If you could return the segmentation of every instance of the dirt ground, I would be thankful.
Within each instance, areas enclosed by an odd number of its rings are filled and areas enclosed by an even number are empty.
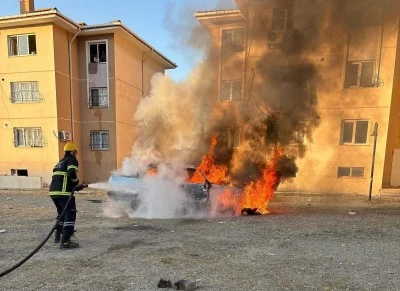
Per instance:
[[[104,192],[89,190],[84,195],[77,194],[78,215],[76,239],[82,247],[74,250],[61,250],[50,240],[25,264],[0,279],[0,290],[164,290],[156,287],[161,278],[174,281],[185,279],[198,285],[198,290],[400,290],[400,198],[394,199],[373,197],[372,202],[368,202],[368,197],[339,195],[331,196],[314,196],[278,194],[271,203],[269,215],[196,219],[145,220],[126,217],[108,218],[103,215],[103,207],[109,203]],[[32,251],[42,240],[54,224],[54,209],[46,190],[30,191],[1,190],[0,198],[0,273],[12,266]]]

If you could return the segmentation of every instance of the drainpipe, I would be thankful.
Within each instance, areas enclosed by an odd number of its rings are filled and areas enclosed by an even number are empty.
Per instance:
[[[376,146],[378,130],[378,123],[376,122],[375,121],[374,130],[371,136],[374,136],[373,152],[372,159],[371,171],[370,178],[369,196],[369,201],[371,201],[372,191],[373,180],[374,172],[375,156],[376,150]]]
[[[141,88],[142,92],[142,98],[144,98],[144,62],[146,61],[149,54],[153,53],[153,49],[151,49],[151,50],[144,53],[143,52],[142,59],[142,65],[141,72],[142,70],[141,74],[142,84]]]
[[[69,73],[70,77],[69,84],[70,96],[70,100],[71,116],[70,114],[71,122],[71,140],[74,141],[74,110],[73,91],[73,80],[72,71],[73,73],[72,64],[72,44],[75,39],[78,35],[80,33],[81,29],[79,26],[77,31],[71,40],[70,40],[68,48],[69,60]]]

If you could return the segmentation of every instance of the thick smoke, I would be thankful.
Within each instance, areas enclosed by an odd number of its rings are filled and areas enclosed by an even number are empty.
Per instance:
[[[275,1],[283,10],[275,12],[284,16],[284,28],[272,29],[273,22],[271,5],[274,1],[239,1],[241,8],[251,3],[257,3],[242,11],[244,15],[240,27],[245,29],[245,43],[243,52],[220,50],[220,41],[210,38],[209,33],[200,24],[192,25],[192,13],[185,9],[183,16],[177,16],[172,3],[170,15],[166,17],[166,25],[176,34],[180,50],[185,54],[193,51],[186,48],[197,48],[196,52],[203,51],[204,59],[185,81],[177,83],[162,74],[153,77],[151,95],[142,100],[134,117],[140,126],[132,153],[133,157],[124,161],[122,173],[134,173],[141,169],[134,162],[139,160],[149,163],[198,164],[206,151],[212,135],[216,134],[218,142],[215,149],[215,162],[227,165],[233,185],[242,187],[249,182],[258,179],[278,145],[284,152],[276,167],[280,181],[295,176],[298,170],[296,160],[306,154],[305,139],[312,143],[312,132],[320,123],[318,110],[319,92],[328,92],[334,87],[340,87],[338,77],[329,84],[321,82],[321,74],[325,78],[344,68],[331,60],[325,61],[324,52],[333,50],[340,51],[346,46],[347,37],[363,23],[378,23],[399,6],[397,1],[355,0],[297,0]],[[158,211],[165,214],[157,217],[169,217],[179,213],[179,209],[173,207],[165,213],[150,202],[161,197],[180,202],[171,205],[183,205],[187,201],[180,201],[181,193],[178,186],[182,181],[178,179],[175,184],[158,186],[158,182],[151,180],[148,185],[154,185],[145,199],[151,204],[133,214],[143,217],[154,217]],[[240,101],[217,102],[222,80],[237,79],[242,76],[243,80]],[[285,31],[282,42],[275,41],[280,38],[279,29]],[[236,136],[240,136],[240,147],[235,145]],[[163,205],[169,205],[167,201],[161,200]],[[168,193],[162,197],[164,189]]]

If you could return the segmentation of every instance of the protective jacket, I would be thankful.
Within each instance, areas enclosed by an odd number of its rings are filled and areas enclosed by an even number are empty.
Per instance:
[[[72,156],[66,156],[59,161],[53,170],[52,182],[51,182],[49,191],[51,196],[70,195],[74,186],[75,186],[79,183],[78,176],[78,168],[79,164],[76,158]]]

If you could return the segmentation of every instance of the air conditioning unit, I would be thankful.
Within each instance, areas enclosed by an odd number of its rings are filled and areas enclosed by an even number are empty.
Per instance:
[[[72,136],[71,132],[67,131],[60,131],[58,136],[60,141],[67,141],[71,140]]]
[[[269,30],[267,36],[268,45],[270,49],[276,49],[281,47],[284,41],[285,35],[285,31],[283,30]]]

